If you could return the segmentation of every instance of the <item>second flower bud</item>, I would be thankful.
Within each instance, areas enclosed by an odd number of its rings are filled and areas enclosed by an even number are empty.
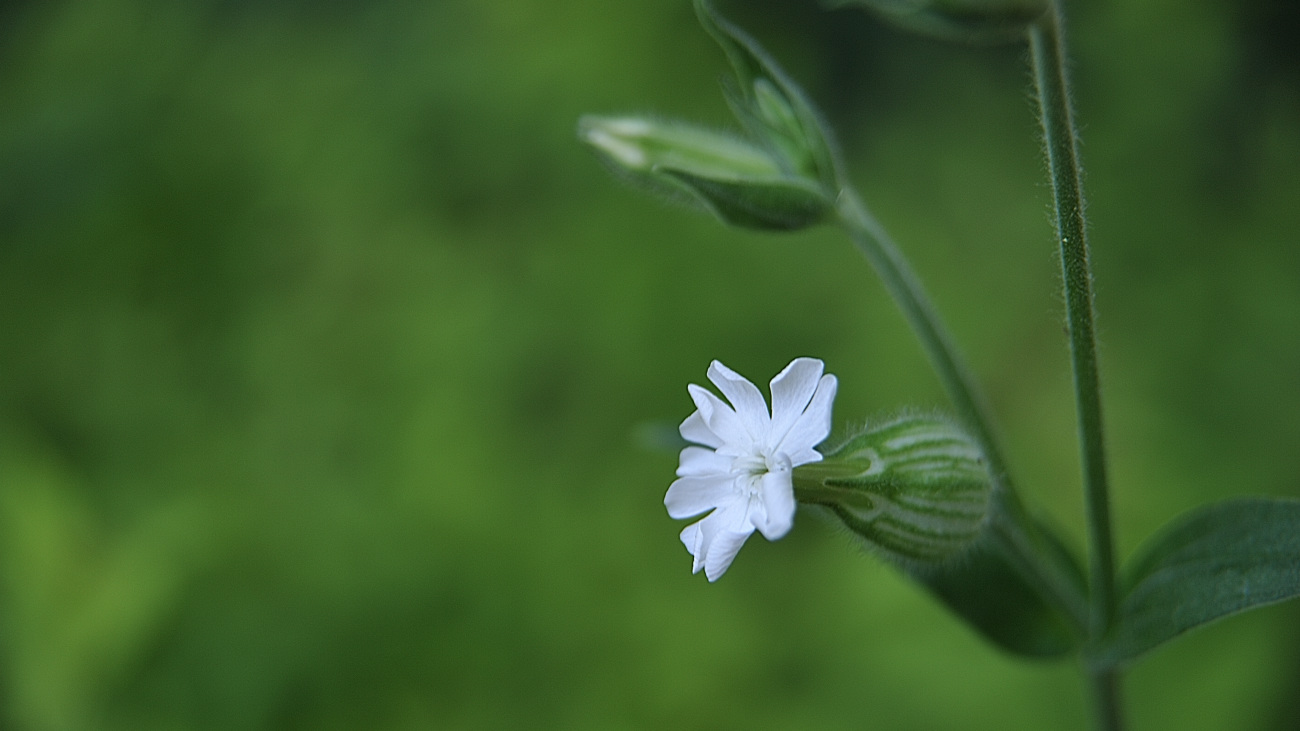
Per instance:
[[[586,116],[579,121],[579,136],[619,174],[659,191],[684,197],[705,207],[727,223],[742,227],[769,230],[794,230],[818,223],[832,207],[817,180],[787,173],[787,166],[767,149],[723,133],[686,124],[631,117],[618,118]]]

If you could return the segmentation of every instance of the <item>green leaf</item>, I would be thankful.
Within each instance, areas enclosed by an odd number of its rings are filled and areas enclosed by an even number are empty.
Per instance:
[[[1152,538],[1139,551],[1124,570],[1121,581],[1122,599],[1115,627],[1106,640],[1089,654],[1091,661],[1102,666],[1126,662],[1191,629],[1226,616],[1300,595],[1300,500],[1275,498],[1244,498],[1199,507],[1178,518]]]
[[[1067,616],[1047,602],[1013,566],[1003,545],[989,536],[990,540],[982,541],[958,563],[944,565],[933,571],[913,574],[917,580],[989,641],[1012,654],[1039,659],[1059,658],[1072,653],[1080,647],[1082,639]],[[1066,564],[1075,568],[1075,577],[1081,584],[1083,579],[1072,556],[1046,528],[1039,525],[1039,533],[1050,538],[1048,549],[1059,552]]]

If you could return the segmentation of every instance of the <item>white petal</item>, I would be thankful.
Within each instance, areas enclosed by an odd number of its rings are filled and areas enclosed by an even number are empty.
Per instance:
[[[817,359],[803,357],[795,359],[770,382],[772,398],[772,422],[771,433],[774,437],[772,446],[779,443],[808,405],[815,391],[824,369],[824,363]]]
[[[754,529],[750,528],[743,531],[721,530],[713,539],[708,549],[705,561],[705,573],[710,582],[716,581],[729,567],[743,544],[752,533]]]
[[[670,486],[664,498],[664,503],[670,516],[675,519],[689,518],[718,507],[731,501],[734,491],[731,486],[733,479],[729,476],[710,476],[708,477],[685,477],[675,480]]]
[[[725,510],[720,508],[688,528],[696,528],[694,532],[688,535],[687,529],[683,531],[681,538],[685,544],[689,537],[693,542],[686,545],[694,558],[692,573],[697,573],[704,569],[711,546],[714,540],[724,526]]]
[[[754,441],[759,442],[768,433],[770,425],[767,404],[762,394],[755,385],[715,359],[709,367],[707,374],[709,378],[729,400]]]
[[[689,446],[681,451],[677,476],[682,477],[692,476],[697,477],[709,475],[730,476],[733,457],[718,455],[715,451],[701,447]]]
[[[762,478],[760,485],[760,492],[765,510],[765,514],[761,519],[751,511],[751,520],[756,528],[769,540],[776,540],[784,536],[792,526],[796,508],[791,475],[788,471],[766,473]]]
[[[715,448],[723,445],[723,440],[709,429],[700,411],[696,410],[680,425],[679,430],[682,437],[689,442]]]
[[[748,500],[741,499],[722,506],[701,520],[681,532],[681,539],[694,557],[693,573],[697,573],[703,568],[713,581],[729,566],[740,546],[754,530],[748,519]]]
[[[807,451],[824,441],[830,435],[832,408],[837,388],[837,381],[835,376],[827,374],[820,379],[815,392],[807,408],[800,416],[777,448],[791,458],[792,465],[797,466],[814,460],[803,461],[808,455]],[[796,455],[801,455],[801,459],[796,459]]]
[[[722,445],[748,445],[754,441],[741,419],[732,408],[723,402],[716,396],[700,386],[689,384],[688,390],[698,409],[701,417],[709,430],[722,440]]]
[[[703,534],[699,525],[704,521],[700,521],[689,525],[681,531],[679,538],[686,547],[688,551],[695,559],[693,566],[692,572],[697,573],[703,568],[703,550],[702,542]]]

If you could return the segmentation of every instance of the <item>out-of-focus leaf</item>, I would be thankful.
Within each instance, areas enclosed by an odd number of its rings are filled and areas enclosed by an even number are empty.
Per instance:
[[[1115,627],[1105,642],[1090,654],[1093,662],[1104,664],[1123,663],[1195,627],[1235,613],[1300,596],[1300,499],[1247,498],[1225,501],[1197,508],[1178,518],[1140,549],[1122,574],[1122,601]]]
[[[1023,40],[1027,27],[1046,13],[1048,4],[1042,0],[823,0],[830,7],[858,5],[867,7],[898,26],[919,33],[949,40],[981,44],[1000,43]]]
[[[1082,639],[1066,615],[1048,603],[1012,566],[996,544],[990,541],[982,543],[957,562],[915,577],[940,600],[988,640],[1008,652],[1030,658],[1047,659],[1062,657],[1074,651],[1081,645]]]

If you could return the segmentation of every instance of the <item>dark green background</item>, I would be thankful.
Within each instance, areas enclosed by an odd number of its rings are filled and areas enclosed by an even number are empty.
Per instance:
[[[727,125],[716,83],[725,65],[684,0],[435,0],[431,2],[89,0],[0,4],[0,729],[860,729],[1084,729],[1087,707],[1074,666],[1021,663],[987,646],[914,587],[811,514],[775,545],[755,537],[717,585],[696,576],[661,503],[676,457],[637,445],[640,424],[679,421],[692,410],[685,390],[716,357],[761,384],[796,355],[820,356],[841,380],[837,425],[944,400],[918,348],[869,269],[834,230],[780,236],[737,233],[613,183],[573,133],[579,114],[643,112]],[[1181,509],[1239,494],[1300,495],[1300,19],[1287,1],[1131,0],[1073,4],[1072,38],[1091,217],[1120,554]],[[911,257],[992,396],[1023,489],[1081,546],[1082,512],[1057,267],[1023,48],[960,48],[902,34],[859,11],[821,12],[810,2],[729,3],[828,112],[868,202]],[[1300,605],[1289,603],[1230,620],[1157,651],[1128,676],[1134,729],[1291,729],[1300,724]]]

